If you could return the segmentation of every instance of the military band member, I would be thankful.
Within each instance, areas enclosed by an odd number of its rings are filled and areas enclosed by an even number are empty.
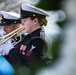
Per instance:
[[[43,64],[42,60],[44,56],[43,52],[45,48],[44,48],[46,44],[45,41],[45,34],[43,29],[43,25],[46,26],[47,24],[46,16],[48,16],[48,14],[42,10],[33,6],[29,5],[27,5],[24,3],[23,3],[20,8],[22,9],[20,9],[21,11],[21,23],[25,28],[25,32],[29,34],[25,36],[20,43],[19,46],[18,46],[14,48],[9,51],[9,56],[11,63],[11,64],[15,65],[14,64],[16,65],[21,64],[19,65],[24,65],[31,69],[31,70],[35,70],[35,69],[40,67],[44,65]]]
[[[21,22],[19,18],[20,18],[20,15],[14,12],[12,12],[0,11],[0,26],[3,26],[3,30],[5,31],[6,35],[13,31],[21,26]],[[4,56],[7,60],[8,61],[10,62],[9,55],[9,50],[11,50],[11,49],[16,47],[16,45],[17,47],[19,43],[15,45],[13,45],[13,42],[18,42],[20,39],[19,35],[17,38],[12,37],[3,44],[0,44],[0,54]],[[24,35],[22,33],[21,37],[23,38]],[[9,72],[11,69],[10,67],[10,69]],[[15,74],[10,74],[13,75]],[[5,74],[7,74],[6,72]],[[12,35],[13,35],[13,34],[12,33]],[[8,36],[8,38],[9,38],[9,37]],[[2,60],[1,59],[1,61],[2,61]],[[9,66],[8,67],[9,69]],[[7,70],[6,69],[6,71],[7,71]],[[12,72],[13,72],[13,71],[12,70]]]
[[[7,34],[15,30],[15,29],[19,28],[21,26],[21,22],[19,18],[20,18],[20,15],[18,13],[15,13],[15,12],[6,12],[6,11],[0,11],[0,14],[1,16],[0,16],[0,26],[3,26],[3,29],[5,32]],[[11,39],[6,41],[6,44],[3,44],[3,45],[2,44],[0,49],[0,54],[2,54],[2,55],[8,55],[9,49],[13,48],[17,46],[17,44],[16,45],[13,45],[13,42],[18,42],[20,40],[20,36],[17,36],[16,37],[14,36],[10,38]],[[21,35],[22,38],[23,38],[23,35]],[[2,48],[2,51],[1,51]],[[9,46],[9,45],[11,45]],[[13,35],[13,34],[12,34]],[[9,38],[9,37],[8,37]],[[9,42],[9,43],[8,43]],[[11,47],[10,47],[11,46]],[[5,50],[4,49],[5,49]]]

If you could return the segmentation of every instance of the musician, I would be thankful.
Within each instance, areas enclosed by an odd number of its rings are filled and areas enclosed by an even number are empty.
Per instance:
[[[39,67],[43,66],[43,64],[42,60],[44,56],[43,52],[45,48],[44,47],[46,46],[45,39],[45,34],[43,29],[43,25],[46,26],[47,24],[46,16],[48,16],[48,14],[42,10],[39,9],[33,6],[27,5],[24,3],[21,5],[21,20],[22,24],[25,28],[25,31],[29,34],[25,36],[20,43],[19,46],[18,46],[14,48],[9,51],[9,56],[11,63],[11,64],[15,65],[14,64],[18,65],[18,64],[27,66],[29,68],[32,70],[36,70],[36,68],[41,68]]]
[[[6,34],[7,34],[13,31],[21,26],[21,22],[19,18],[20,18],[20,15],[14,12],[12,12],[0,11],[0,26],[3,26],[3,28]],[[18,45],[17,43],[14,47],[13,42],[18,42],[20,39],[19,35],[18,37],[14,37],[16,38],[12,37],[3,44],[0,44],[0,54],[3,55],[10,63],[9,56],[9,50],[11,50],[11,49],[16,47]],[[10,68],[10,70],[8,71],[6,70],[5,74],[9,74],[8,73],[11,69],[12,71],[12,69],[13,68],[9,67],[9,62],[7,65],[8,65],[8,68]],[[20,36],[23,38],[23,35]],[[13,74],[9,73],[12,75],[13,75]],[[13,73],[13,71],[11,72]],[[13,34],[12,33],[12,35],[13,35]],[[8,38],[9,38],[9,37],[8,36]],[[3,74],[4,74],[4,73],[3,72]],[[6,72],[7,72],[7,73],[6,73]]]
[[[7,34],[15,30],[15,29],[19,28],[21,26],[21,22],[19,18],[20,18],[20,15],[18,13],[15,13],[15,12],[6,12],[6,11],[0,11],[0,26],[3,26],[3,28],[6,34]],[[2,54],[2,55],[8,55],[8,50],[9,50],[9,48],[13,48],[13,47],[16,47],[17,45],[14,46],[13,44],[13,42],[18,42],[20,40],[20,37],[19,36],[13,36],[12,38],[6,41],[6,45],[5,44],[1,45],[1,48],[0,48],[0,54]],[[20,36],[23,38],[23,35]],[[1,51],[2,48],[3,50]],[[4,50],[6,48],[6,50]],[[12,45],[11,42],[12,42]],[[6,46],[7,46],[7,49]],[[8,43],[10,43],[8,44]],[[9,45],[10,44],[10,46]],[[12,46],[10,47],[10,46]],[[13,34],[12,34],[13,35]],[[9,38],[9,37],[8,37]]]

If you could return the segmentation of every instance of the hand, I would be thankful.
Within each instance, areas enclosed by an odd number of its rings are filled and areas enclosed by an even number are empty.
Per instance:
[[[13,45],[11,42],[11,40],[8,40],[5,44],[1,44],[0,47],[0,54],[3,55],[8,55],[10,50],[15,47]]]

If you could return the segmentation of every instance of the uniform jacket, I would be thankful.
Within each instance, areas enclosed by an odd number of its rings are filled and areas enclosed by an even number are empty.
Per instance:
[[[16,47],[11,50],[10,49],[9,55],[9,59],[10,63],[14,64],[18,64],[23,65],[30,67],[35,66],[36,67],[37,65],[37,68],[40,64],[40,66],[44,63],[42,61],[44,54],[43,56],[43,51],[45,46],[45,42],[43,36],[42,38],[41,31],[44,35],[44,33],[41,28],[40,28],[36,30],[30,34],[26,35],[23,39]]]

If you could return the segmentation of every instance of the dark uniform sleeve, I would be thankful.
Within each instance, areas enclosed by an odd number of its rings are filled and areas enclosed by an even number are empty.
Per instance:
[[[8,57],[9,57],[8,60],[13,66],[19,64],[21,64],[22,57],[22,53],[21,55],[19,51],[20,46],[16,47],[10,50]]]
[[[20,49],[20,45],[21,45],[25,36],[26,35],[21,35],[22,39],[23,38],[21,42],[20,42],[16,45],[15,45],[13,49],[10,50],[9,55],[5,56],[8,61],[14,66],[16,64],[20,64],[20,63],[22,59],[22,54],[20,54],[20,50],[18,49]],[[18,42],[20,39],[20,37],[17,37],[17,40],[14,40],[14,42]],[[12,41],[13,43],[13,40]]]

